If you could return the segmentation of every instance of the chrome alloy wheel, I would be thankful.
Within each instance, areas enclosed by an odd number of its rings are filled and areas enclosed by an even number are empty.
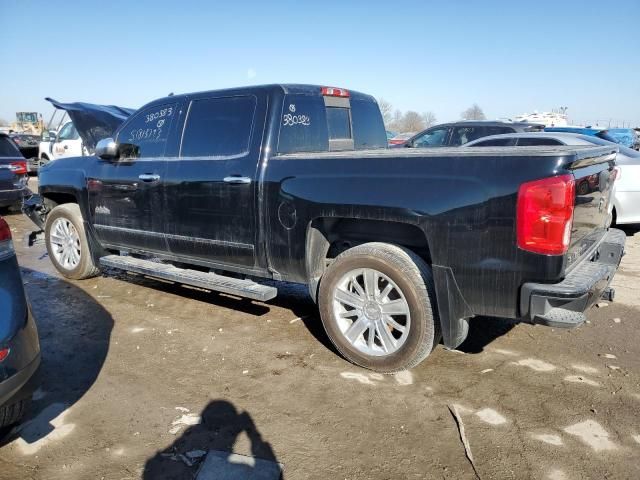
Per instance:
[[[55,259],[60,266],[66,270],[73,270],[79,265],[81,257],[81,252],[80,237],[74,225],[70,221],[65,218],[57,218],[54,222],[51,228],[49,242]]]
[[[411,325],[409,304],[400,288],[386,275],[374,269],[362,268],[348,271],[336,285],[333,295],[333,312],[339,329],[348,342],[361,353],[373,356],[385,356],[393,353],[399,349],[407,339]]]

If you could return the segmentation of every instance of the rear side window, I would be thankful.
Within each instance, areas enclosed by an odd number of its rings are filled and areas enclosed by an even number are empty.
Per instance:
[[[492,139],[478,142],[472,146],[482,147],[501,146],[511,146],[515,145],[515,140],[511,138],[501,138],[497,139]]]
[[[329,132],[325,105],[322,97],[313,95],[286,95],[284,99],[282,117],[280,121],[280,129],[278,145],[278,153],[284,153],[329,151]]]
[[[563,145],[561,142],[555,139],[547,138],[530,138],[524,137],[526,138],[518,138],[517,146],[554,146]]]
[[[8,137],[0,136],[0,157],[22,157],[22,155],[15,143]]]
[[[164,156],[167,139],[173,119],[177,114],[175,104],[153,105],[138,112],[123,125],[118,135],[118,141],[120,145],[121,155],[125,158],[155,158]]]
[[[455,146],[462,145],[471,141],[488,136],[509,133],[513,133],[514,129],[509,127],[493,126],[461,126],[453,128],[453,133],[451,141],[451,145]]]
[[[374,101],[355,99],[351,98],[351,112],[353,128],[353,134],[354,146],[356,150],[361,149],[387,148],[387,137],[382,117],[378,105]]]
[[[180,157],[231,157],[242,156],[248,154],[257,101],[255,96],[246,96],[198,99],[191,102],[183,134]]]

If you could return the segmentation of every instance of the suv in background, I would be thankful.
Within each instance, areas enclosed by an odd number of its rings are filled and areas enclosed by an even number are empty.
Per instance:
[[[482,137],[501,134],[530,132],[543,130],[544,126],[540,124],[493,121],[462,121],[451,123],[443,124],[431,127],[413,136],[404,142],[393,147],[417,148],[434,147],[459,146]]]

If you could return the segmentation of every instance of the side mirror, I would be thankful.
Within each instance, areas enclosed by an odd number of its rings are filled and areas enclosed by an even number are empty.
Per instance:
[[[106,160],[112,160],[118,157],[118,146],[116,142],[111,138],[106,138],[99,141],[96,146],[95,151],[95,155],[100,158]]]
[[[49,131],[48,134],[48,140],[52,142],[55,142],[57,136],[55,131]],[[45,139],[46,141],[46,138]]]

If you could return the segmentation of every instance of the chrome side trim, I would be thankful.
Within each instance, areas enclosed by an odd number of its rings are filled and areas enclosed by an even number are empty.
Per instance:
[[[254,246],[249,244],[239,243],[219,240],[185,236],[172,234],[134,229],[122,227],[94,224],[95,230],[111,231],[136,234],[143,236],[148,236],[160,238],[164,238],[168,240],[174,240],[192,242],[210,245],[238,248],[254,251]]]

